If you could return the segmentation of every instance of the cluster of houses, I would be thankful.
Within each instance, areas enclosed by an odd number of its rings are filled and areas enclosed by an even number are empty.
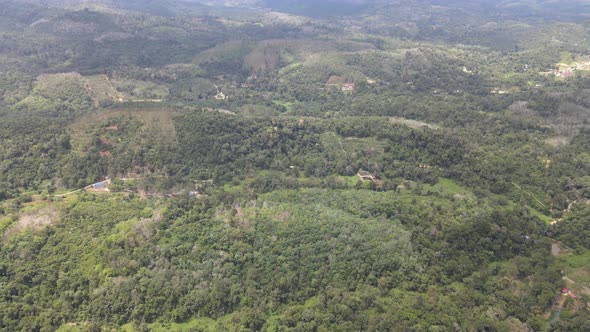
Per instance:
[[[557,77],[567,78],[572,77],[575,75],[576,71],[590,71],[590,61],[585,61],[581,62],[575,62],[572,64],[559,64],[559,69],[553,71],[554,75]]]

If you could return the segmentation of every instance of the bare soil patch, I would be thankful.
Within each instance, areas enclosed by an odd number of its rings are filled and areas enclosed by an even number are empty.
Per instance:
[[[59,211],[53,206],[47,206],[37,211],[21,215],[17,222],[7,229],[5,233],[5,237],[9,237],[15,234],[21,233],[28,230],[33,231],[37,231],[41,230],[47,226],[52,224],[59,219]]]
[[[398,117],[391,117],[389,120],[390,123],[395,124],[403,125],[414,129],[420,129],[424,128],[433,129],[439,129],[440,127],[436,125],[427,123],[421,121],[409,119]]]

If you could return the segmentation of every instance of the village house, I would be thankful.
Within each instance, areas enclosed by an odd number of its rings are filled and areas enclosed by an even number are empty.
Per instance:
[[[98,190],[105,189],[107,185],[107,184],[104,180],[103,182],[99,182],[92,185],[93,189]]]
[[[221,92],[219,92],[213,97],[217,100],[226,100],[227,98],[227,97],[224,93],[220,91]]]
[[[346,92],[350,92],[354,91],[355,87],[355,84],[353,83],[345,83],[343,84],[342,85],[342,91]]]
[[[109,186],[111,182],[110,179],[106,179],[106,180],[98,182],[88,186],[85,189],[88,191],[101,192],[108,192],[109,190],[108,186]]]
[[[559,71],[556,76],[561,77],[572,77],[574,74],[574,68],[569,68],[571,69],[562,70],[564,71]]]

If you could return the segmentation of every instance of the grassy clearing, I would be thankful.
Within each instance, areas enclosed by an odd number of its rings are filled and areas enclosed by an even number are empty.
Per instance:
[[[350,188],[354,188],[360,179],[358,176],[337,176],[336,178],[338,179],[348,187]]]
[[[89,330],[88,323],[66,323],[59,327],[56,331],[57,332],[78,332],[87,331]],[[134,330],[122,330],[125,331],[136,331]]]
[[[187,331],[195,330],[202,331],[217,331],[217,325],[215,321],[209,318],[198,318],[196,319],[192,319],[186,322],[182,323],[155,323],[149,325],[150,331],[154,332]]]
[[[279,106],[282,106],[286,108],[288,114],[292,112],[294,103],[293,102],[289,102],[282,100],[274,100],[273,103]]]
[[[82,117],[77,120],[69,127],[69,131],[72,137],[72,146],[73,150],[82,154],[91,143],[100,125],[111,119],[124,115],[129,116],[136,120],[141,122],[146,128],[155,132],[163,139],[171,142],[176,140],[176,133],[174,119],[179,113],[173,109],[164,107],[144,108],[119,108],[97,113]]]
[[[337,133],[331,132],[326,132],[321,134],[320,139],[322,144],[330,154],[334,154],[338,155],[342,154],[346,154],[348,152],[344,148],[341,137],[336,134]]]
[[[387,144],[385,141],[381,141],[373,137],[362,138],[352,137],[346,137],[343,141],[343,145],[345,150],[349,153],[360,151],[373,150],[380,153],[384,153],[384,149]]]
[[[420,129],[424,128],[435,129],[439,129],[440,127],[436,125],[414,120],[404,118],[396,117],[391,117],[390,119],[389,117],[389,122],[393,124],[403,125],[414,129]]]
[[[124,100],[125,98],[123,94],[116,90],[106,75],[97,75],[93,76],[89,76],[85,77],[86,88],[88,93],[98,106],[101,101],[111,101],[120,102]]]
[[[80,327],[76,325],[72,325],[64,324],[55,331],[58,332],[79,332],[83,331],[83,327]]]
[[[587,289],[590,285],[590,268],[586,267],[580,267],[580,268],[573,270],[567,271],[566,269],[567,275],[568,277],[576,282],[575,286],[571,288],[578,290],[586,288]]]
[[[15,217],[13,216],[5,216],[0,218],[0,234],[4,234],[5,230],[11,225],[14,223],[15,219]]]
[[[588,290],[590,287],[590,250],[587,250],[581,254],[577,255],[568,255],[563,257],[566,267],[564,270],[566,276],[575,282],[571,288],[580,293],[584,293],[590,295],[590,291]]]
[[[166,86],[147,81],[143,81],[128,79],[120,79],[111,81],[115,89],[121,92],[123,100],[136,101],[164,100],[169,96],[170,92]]]
[[[224,185],[224,189],[222,189],[226,192],[236,194],[244,191],[245,187],[244,188],[244,184],[241,183],[236,185],[236,184],[227,183],[225,184]]]
[[[288,75],[295,72],[303,67],[303,63],[297,62],[298,63],[293,63],[280,69],[279,72],[279,77],[287,76]]]
[[[582,254],[578,255],[571,255],[566,257],[565,260],[569,267],[574,268],[586,267],[590,267],[590,249]]]
[[[149,324],[149,330],[153,332],[170,332],[193,331],[217,331],[217,325],[214,320],[207,318],[196,318],[182,323],[155,323]],[[63,325],[55,331],[58,332],[80,332],[89,330],[87,324],[81,323],[82,324],[74,323],[69,323]],[[131,322],[118,328],[117,331],[128,332],[134,332],[138,331]]]
[[[538,218],[547,224],[551,224],[553,222],[553,218],[550,217],[545,215],[539,211],[534,208],[530,207],[529,208],[530,213]]]
[[[349,155],[360,152],[369,151],[373,153],[371,154],[378,155],[383,154],[386,145],[386,141],[381,141],[373,137],[362,138],[356,137],[342,137],[333,132],[328,132],[321,134],[321,141],[323,146],[331,153],[338,155],[342,154]]]

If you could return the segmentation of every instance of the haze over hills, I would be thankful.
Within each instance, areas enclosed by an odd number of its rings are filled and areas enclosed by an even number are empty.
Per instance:
[[[414,1],[166,0],[82,1],[0,0],[0,331],[590,331],[590,53],[588,1]]]
[[[588,19],[590,4],[587,0],[550,1],[546,0],[525,1],[519,0],[492,1],[486,0],[471,1],[457,0],[427,0],[413,1],[399,0],[395,1],[385,0],[325,0],[321,1],[293,0],[170,0],[164,1],[142,0],[126,0],[122,1],[100,0],[21,0],[25,2],[45,6],[79,8],[90,7],[95,9],[101,7],[143,11],[158,15],[182,15],[208,12],[213,8],[247,8],[265,9],[299,15],[315,17],[327,16],[332,17],[354,15],[352,16],[383,14],[399,12],[401,13],[418,8],[427,11],[422,15],[438,15],[436,11],[444,10],[453,11],[460,15],[473,15],[474,19],[505,20],[547,21],[582,21]],[[408,13],[403,17],[394,17],[404,21],[413,15]]]

